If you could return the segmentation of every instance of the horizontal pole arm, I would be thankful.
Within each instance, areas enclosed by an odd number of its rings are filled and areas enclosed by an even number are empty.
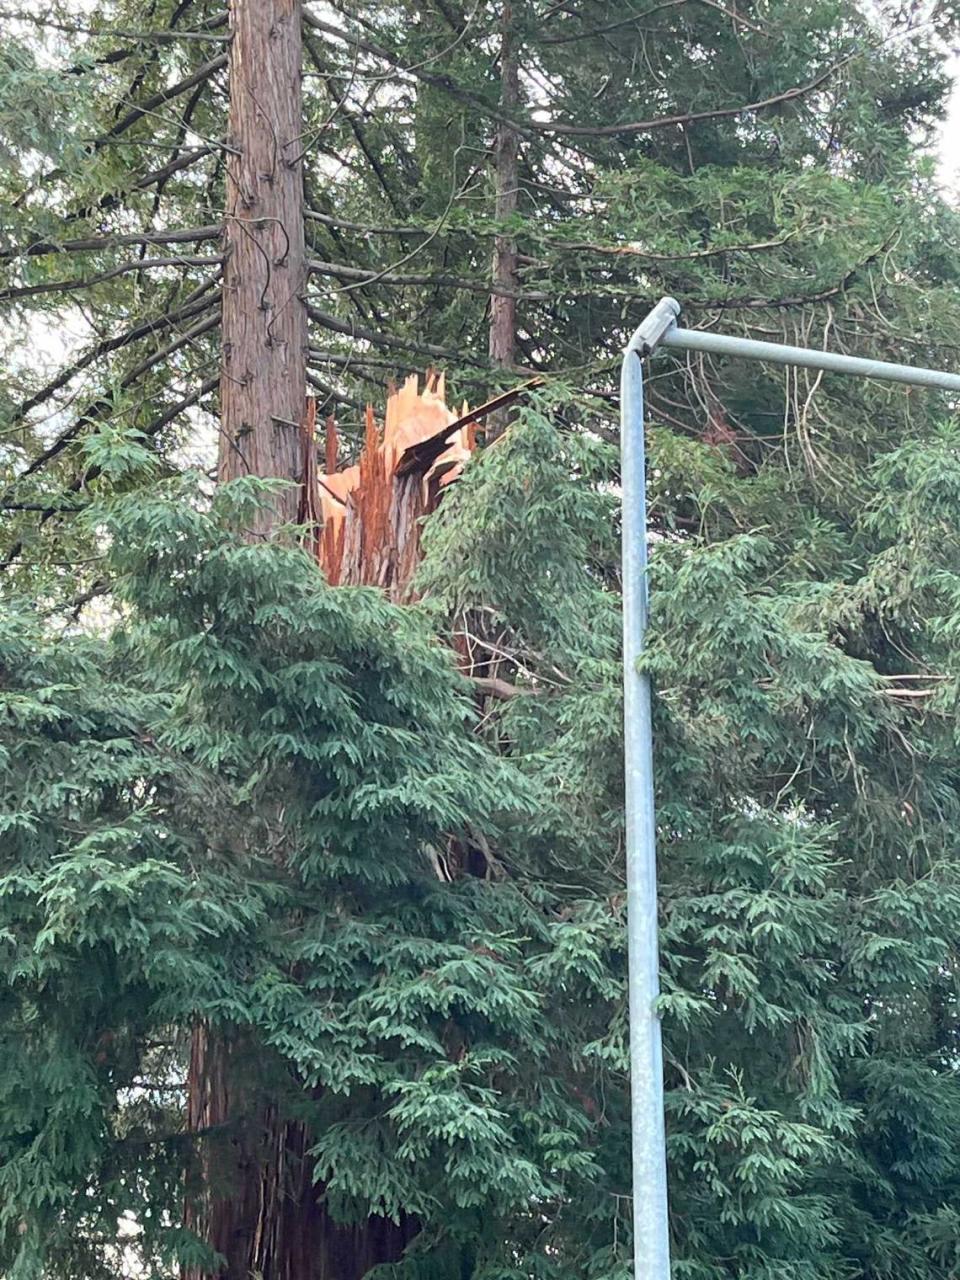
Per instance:
[[[659,339],[660,346],[784,365],[814,369],[899,383],[960,392],[960,374],[851,356],[830,352],[670,326]]]

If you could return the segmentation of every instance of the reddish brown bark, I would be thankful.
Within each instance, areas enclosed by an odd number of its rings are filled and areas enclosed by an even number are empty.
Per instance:
[[[314,1185],[309,1136],[305,1125],[283,1120],[256,1087],[251,1042],[201,1025],[193,1029],[188,1107],[189,1129],[201,1134],[196,1171],[201,1184],[194,1188],[186,1216],[187,1223],[227,1263],[221,1271],[187,1270],[184,1280],[204,1280],[214,1274],[224,1280],[358,1280],[376,1263],[398,1259],[406,1240],[403,1229],[377,1220],[348,1229],[331,1222],[322,1204],[322,1189]]]
[[[252,1088],[251,1046],[198,1026],[193,1036],[189,1108],[190,1127],[205,1132],[201,1152],[201,1169],[206,1193],[204,1209],[188,1223],[227,1261],[220,1280],[360,1280],[374,1265],[398,1260],[417,1229],[412,1221],[391,1222],[377,1217],[350,1227],[332,1222],[323,1203],[322,1190],[314,1185],[309,1135],[305,1125],[282,1120],[270,1106],[258,1101]],[[206,1280],[206,1272],[188,1271],[186,1280]]]
[[[497,288],[490,298],[489,353],[493,365],[512,368],[516,358],[517,307],[515,293],[517,286],[518,251],[516,240],[510,231],[502,230],[495,238],[491,281]],[[519,135],[515,129],[501,122],[498,127],[494,147],[495,193],[495,216],[502,225],[517,212],[519,179]],[[513,118],[519,103],[519,68],[513,19],[512,0],[503,0],[501,13],[500,106],[504,117]],[[508,419],[504,409],[492,414],[487,426],[487,440],[495,439],[505,429]]]
[[[305,277],[302,176],[298,160],[301,133],[301,0],[230,0],[230,110],[226,200],[219,476],[224,482],[247,474],[296,482],[253,522],[250,537],[266,537],[277,522],[327,520],[314,550],[333,543],[337,554],[335,581],[380,582],[395,599],[405,598],[419,551],[419,520],[437,501],[440,486],[463,457],[442,459],[451,448],[466,453],[466,439],[448,440],[453,427],[435,379],[426,413],[429,429],[406,434],[395,407],[389,410],[382,442],[371,421],[352,506],[344,492],[339,536],[323,500],[330,490],[317,483],[312,421],[305,414],[306,315],[301,299]],[[278,1083],[264,1078],[263,1058],[252,1036],[199,1024],[193,1030],[188,1088],[188,1129],[198,1136],[185,1222],[225,1260],[220,1272],[186,1269],[183,1280],[206,1280],[215,1273],[229,1280],[361,1280],[375,1265],[397,1261],[419,1228],[415,1221],[372,1218],[347,1228],[331,1220],[308,1153],[313,1141],[307,1126],[278,1112]],[[336,485],[335,430],[330,431],[326,480]],[[504,217],[517,184],[506,175]],[[403,394],[423,406],[415,386]],[[505,346],[497,362],[513,363]],[[467,419],[455,429],[470,431]]]
[[[375,1217],[348,1228],[331,1221],[324,1204],[323,1187],[314,1184],[309,1127],[283,1118],[276,1110],[277,1089],[262,1075],[263,1065],[252,1038],[240,1033],[231,1036],[202,1024],[193,1030],[189,1076],[188,1128],[199,1136],[186,1217],[187,1224],[225,1259],[224,1280],[360,1280],[375,1265],[399,1260],[419,1225],[407,1217],[397,1224]],[[415,376],[389,396],[382,433],[368,409],[366,438],[358,464],[339,471],[336,425],[328,420],[324,475],[318,475],[313,401],[308,402],[299,436],[298,470],[303,477],[297,513],[300,522],[313,527],[313,548],[331,583],[380,585],[395,600],[411,599],[411,579],[419,560],[421,518],[434,510],[446,485],[458,477],[474,446],[474,425],[540,383],[536,378],[471,411],[465,404],[458,414],[446,408],[442,376],[429,373],[422,391]],[[452,840],[445,854],[445,876],[490,874],[490,856]],[[485,696],[511,696],[505,682],[482,678],[478,684]],[[183,1280],[208,1280],[209,1273],[189,1268]]]
[[[246,474],[299,481],[301,461],[300,424],[305,402],[306,314],[302,298],[305,276],[303,178],[298,158],[302,133],[301,0],[231,0],[230,95],[225,230],[226,264],[222,310],[221,431],[219,453],[219,478],[226,481]],[[294,521],[299,494],[292,487],[256,518],[253,533],[264,535],[277,520]]]
[[[305,408],[306,313],[301,298],[305,276],[302,172],[298,161],[301,133],[301,0],[230,0],[230,101],[225,230],[226,263],[222,317],[221,422],[218,474],[224,482],[246,474],[295,482],[255,519],[248,536],[265,537],[277,523],[296,520],[300,504],[303,473],[303,419]],[[360,1280],[374,1265],[398,1260],[417,1226],[374,1219],[347,1228],[330,1220],[308,1151],[312,1143],[306,1127],[277,1113],[273,1082],[262,1079],[262,1058],[252,1037],[200,1024],[193,1029],[188,1080],[188,1129],[198,1135],[185,1216],[186,1223],[224,1259],[221,1270],[185,1269],[184,1280],[206,1280],[209,1275],[245,1280]]]

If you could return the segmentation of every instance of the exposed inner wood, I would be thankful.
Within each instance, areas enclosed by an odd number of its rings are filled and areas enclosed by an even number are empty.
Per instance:
[[[380,585],[395,602],[411,599],[411,582],[420,556],[421,521],[435,510],[446,487],[458,478],[476,446],[476,427],[543,382],[535,377],[471,410],[465,402],[457,414],[446,405],[444,375],[428,370],[422,389],[415,374],[389,393],[382,431],[368,405],[364,441],[357,464],[339,467],[340,442],[334,418],[327,419],[324,447],[325,472],[317,475],[313,408],[308,406],[303,438],[302,485],[299,521],[318,530],[310,542],[331,585]]]
[[[415,374],[388,396],[383,430],[377,426],[372,408],[367,408],[365,437],[358,463],[338,470],[339,440],[332,418],[326,424],[325,472],[317,477],[317,496],[323,523],[317,556],[331,584],[379,585],[396,601],[410,599],[411,581],[420,556],[421,520],[435,509],[444,488],[459,476],[475,445],[474,422],[466,405],[458,416],[445,404],[443,375],[429,372],[422,390]],[[308,480],[309,456],[315,449],[309,447],[304,479]]]

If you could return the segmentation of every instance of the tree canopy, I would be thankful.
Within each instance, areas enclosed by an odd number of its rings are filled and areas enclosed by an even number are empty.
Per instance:
[[[626,336],[662,292],[681,298],[686,324],[943,368],[960,350],[958,219],[932,162],[960,11],[955,4],[516,0],[271,4],[303,25],[302,129],[277,139],[275,163],[303,176],[303,281],[275,303],[288,232],[243,214],[242,150],[230,124],[241,72],[231,38],[246,0],[115,0],[5,11],[0,73],[2,591],[0,631],[0,1274],[7,1280],[218,1274],[208,1215],[218,1196],[257,1228],[240,1252],[264,1279],[624,1280],[631,1274],[619,644],[617,364]],[[960,468],[954,406],[943,395],[660,352],[648,374],[653,627],[645,662],[654,682],[664,1030],[674,1276],[682,1280],[949,1280],[960,1260],[960,1088],[958,1084]],[[266,334],[279,307],[303,308],[307,391],[336,416],[348,456],[388,380],[433,363],[470,402],[538,376],[543,382],[487,425],[487,440],[426,525],[416,604],[391,605],[376,588],[330,587],[287,523],[248,535],[296,475],[224,476],[224,379],[236,378],[223,300],[244,238],[262,264]],[[227,1121],[205,1125],[191,1085],[201,1033],[229,1103]],[[478,693],[476,673],[504,679],[512,697]]]

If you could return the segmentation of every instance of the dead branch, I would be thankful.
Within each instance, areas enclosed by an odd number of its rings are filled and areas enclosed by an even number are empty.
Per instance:
[[[498,677],[485,677],[475,676],[469,678],[471,683],[479,694],[501,700],[510,700],[519,696],[535,696],[540,691],[526,686],[518,686]]]

